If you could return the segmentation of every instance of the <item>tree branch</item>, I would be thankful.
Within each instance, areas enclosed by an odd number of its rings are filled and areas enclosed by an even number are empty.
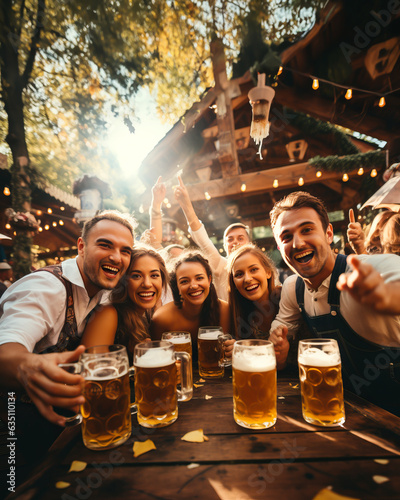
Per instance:
[[[31,39],[30,49],[24,71],[21,78],[21,83],[22,89],[26,87],[30,78],[39,44],[42,28],[43,30],[43,22],[46,5],[45,4],[45,0],[38,0],[38,5],[37,9],[36,22],[35,30]]]
[[[22,29],[24,12],[25,8],[25,0],[22,0],[19,13],[19,27],[17,31],[19,39],[21,37],[21,33]]]

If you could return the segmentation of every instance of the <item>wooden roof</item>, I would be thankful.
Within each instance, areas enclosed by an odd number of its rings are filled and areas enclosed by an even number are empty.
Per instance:
[[[354,17],[351,11],[340,2],[330,2],[322,13],[319,21],[307,35],[281,53],[283,71],[279,78],[270,113],[271,128],[269,137],[263,141],[263,159],[258,158],[256,145],[249,136],[251,119],[251,108],[247,94],[254,84],[248,72],[240,78],[228,81],[224,75],[225,64],[220,55],[214,59],[215,85],[182,117],[144,160],[138,174],[149,188],[161,174],[167,183],[167,196],[173,206],[164,210],[167,216],[175,218],[183,229],[186,225],[180,210],[173,200],[172,187],[177,183],[176,174],[180,169],[196,211],[211,232],[219,236],[226,225],[239,219],[253,226],[264,225],[274,202],[292,191],[302,189],[322,198],[330,211],[347,208],[365,200],[361,186],[370,169],[361,176],[357,175],[357,170],[349,174],[350,181],[342,182],[342,172],[323,172],[322,177],[316,177],[316,170],[307,161],[316,156],[342,155],[333,134],[317,135],[296,125],[295,112],[299,112],[387,142],[389,165],[399,152],[400,120],[399,91],[390,92],[400,87],[400,76],[397,46],[400,40],[395,37],[399,32],[400,14],[390,14],[385,26],[361,49],[355,35],[364,29],[371,30],[371,22],[379,23],[369,10]],[[303,158],[291,162],[287,149],[289,143],[302,140],[308,144]],[[376,144],[347,135],[361,153],[379,148]],[[320,88],[314,91],[311,86],[314,77],[320,78]],[[347,87],[353,88],[353,99],[347,100],[344,96]],[[379,97],[385,95],[386,107],[378,107]],[[143,197],[144,206],[150,201],[149,190]],[[222,118],[217,114],[221,106],[226,114]],[[300,188],[298,182],[301,176],[305,184]],[[277,178],[279,186],[275,189],[272,184]],[[209,201],[204,198],[206,192],[212,197]]]

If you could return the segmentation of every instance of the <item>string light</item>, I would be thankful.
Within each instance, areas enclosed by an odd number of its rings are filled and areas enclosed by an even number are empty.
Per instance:
[[[48,208],[47,211],[49,214],[52,214],[52,209],[50,208]]]
[[[40,226],[38,229],[39,232],[42,232],[43,230],[42,226],[41,228]]]
[[[244,182],[241,186],[241,188],[240,188],[242,192],[245,192],[247,187],[245,183]]]
[[[46,224],[44,227],[45,230],[49,230],[50,228],[50,226]]]
[[[377,175],[377,170],[375,169],[374,168],[371,172],[370,176],[372,177],[376,177]]]
[[[283,68],[281,65],[278,70],[277,75],[278,76],[283,72]]]
[[[313,79],[312,88],[316,91],[319,87],[319,83],[322,82],[341,89],[346,90],[346,99],[352,99],[352,91],[359,92],[365,94],[375,95],[380,98],[379,103],[379,107],[384,107],[386,103],[385,97],[395,92],[398,92],[399,88],[391,89],[390,91],[383,93],[370,90],[355,87],[349,88],[347,86],[336,83],[329,80],[318,77],[318,78],[311,74],[305,73],[296,69],[283,66],[281,70],[289,71],[296,74]]]
[[[36,213],[37,216],[41,216],[42,215],[42,211],[41,210],[37,210]]]
[[[7,186],[5,186],[3,192],[4,195],[6,196],[10,196],[11,193],[9,187]]]
[[[278,180],[276,178],[273,182],[273,187],[276,188],[279,186]]]
[[[65,207],[64,206],[60,206],[60,210],[63,211],[65,210]]]
[[[344,182],[347,182],[349,179],[348,175],[346,174],[348,173],[345,173],[342,178],[343,183]]]
[[[205,192],[205,199],[209,201],[211,198],[210,194],[207,192]]]
[[[357,173],[357,174],[361,176],[362,175],[364,174],[364,169],[361,167],[360,167]]]
[[[298,181],[298,185],[301,186],[305,185],[304,184],[304,180],[301,176]]]
[[[11,225],[7,223],[5,226],[6,229],[11,229]]]
[[[322,176],[322,172],[321,171],[317,171],[316,173],[316,177],[319,178]]]
[[[168,197],[164,198],[163,202],[165,203],[163,204],[168,204],[169,202],[168,198],[166,198]]]
[[[57,226],[57,222],[53,221],[52,226],[55,227]]]
[[[59,220],[59,225],[62,226],[64,225],[64,221],[63,220]]]

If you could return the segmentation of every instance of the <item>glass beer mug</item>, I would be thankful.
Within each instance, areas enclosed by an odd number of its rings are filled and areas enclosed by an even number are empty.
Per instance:
[[[176,332],[164,332],[162,335],[162,340],[171,342],[173,344],[175,352],[187,352],[190,356],[190,361],[189,376],[188,385],[191,389],[185,392],[182,396],[182,401],[187,401],[191,399],[193,395],[193,380],[192,357],[192,349],[191,334],[188,332],[184,332],[178,331]],[[178,385],[179,387],[180,381],[178,376]]]
[[[80,414],[67,420],[67,426],[82,422],[82,436],[84,445],[89,449],[98,450],[106,450],[123,444],[131,435],[131,413],[129,371],[129,361],[126,348],[120,345],[105,345],[88,348],[82,353],[78,363],[59,364],[59,366],[67,371],[79,374],[84,377],[83,392],[85,403],[81,405]]]
[[[243,427],[253,429],[265,429],[274,425],[277,418],[277,379],[275,351],[272,342],[259,339],[238,340],[234,343],[232,362],[234,418],[235,422]]]
[[[301,340],[299,343],[298,353],[299,373],[301,385],[302,408],[303,416],[306,422],[316,425],[325,426],[338,426],[345,422],[345,416],[341,367],[341,359],[337,341],[333,339],[320,339]]]
[[[183,400],[193,388],[189,383],[191,379],[189,374],[190,368],[190,355],[185,352],[176,352],[172,343],[168,341],[153,341],[140,343],[135,346],[133,363],[135,372],[135,394],[138,423],[143,426],[151,428],[168,426],[178,419],[178,402]],[[177,390],[177,369],[176,362],[178,358],[181,362],[181,390]]]
[[[207,327],[200,327],[198,331],[198,360],[199,376],[207,378],[222,378],[224,375],[224,368],[225,364],[224,357],[223,342],[221,342],[220,337],[224,334],[222,328],[217,326],[209,326]]]

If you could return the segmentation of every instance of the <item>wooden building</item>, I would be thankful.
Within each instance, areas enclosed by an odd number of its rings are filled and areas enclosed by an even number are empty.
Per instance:
[[[322,198],[332,215],[335,231],[340,235],[347,226],[346,210],[363,202],[382,183],[381,174],[400,154],[399,58],[400,50],[400,12],[367,11],[355,13],[345,2],[329,2],[311,31],[295,43],[280,52],[282,70],[278,78],[270,113],[270,133],[263,143],[260,157],[250,134],[252,112],[247,93],[255,85],[249,72],[238,78],[228,80],[222,48],[217,41],[211,44],[215,83],[181,118],[143,161],[139,173],[141,180],[150,188],[160,174],[168,185],[167,197],[171,206],[163,209],[166,216],[176,220],[179,228],[186,231],[186,222],[173,197],[173,185],[177,184],[176,174],[181,171],[197,213],[211,235],[220,240],[225,227],[238,219],[252,226],[259,245],[272,245],[268,224],[268,214],[274,203],[290,192],[301,189]],[[144,207],[150,203],[149,188],[143,198]],[[324,158],[325,162],[315,163],[316,156]]]

